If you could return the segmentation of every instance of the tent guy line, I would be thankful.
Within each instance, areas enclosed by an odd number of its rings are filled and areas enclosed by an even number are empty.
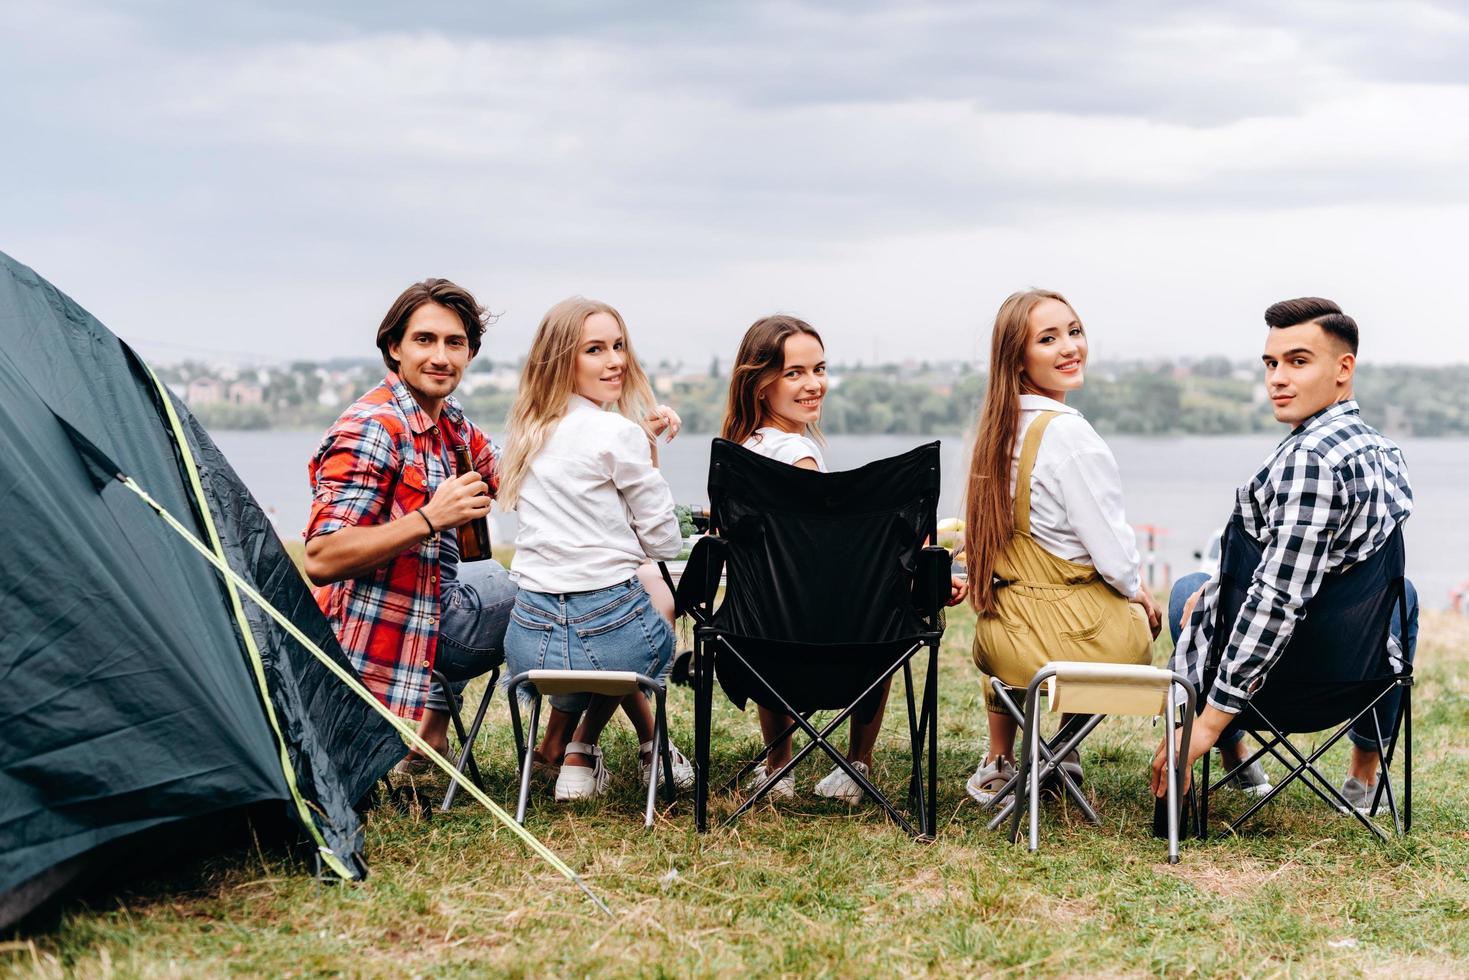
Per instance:
[[[245,616],[238,592],[231,581],[226,579],[227,590],[233,615],[238,623],[242,641],[249,658],[252,674],[260,691],[262,704],[268,721],[277,741],[280,765],[298,815],[317,846],[322,861],[344,880],[355,877],[343,861],[327,844],[299,788],[287,741],[282,732],[270,697],[264,669],[254,635]],[[222,543],[200,479],[197,463],[190,448],[168,390],[152,368],[140,359],[158,393],[175,444],[189,480],[189,485],[199,505],[201,521],[208,534],[211,551],[223,560],[224,554]]]
[[[515,821],[467,777],[457,771],[442,755],[419,736],[413,727],[395,715],[374,697],[344,668],[335,662],[250,584],[184,526],[144,489],[124,473],[117,472],[116,479],[141,499],[168,525],[230,582],[255,603],[358,696],[368,703],[398,731],[405,741],[442,770],[524,842],[526,846],[576,886],[607,916],[614,917],[610,909],[567,864]]]

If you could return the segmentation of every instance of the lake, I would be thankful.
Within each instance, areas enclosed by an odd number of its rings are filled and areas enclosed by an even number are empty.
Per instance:
[[[1160,528],[1155,554],[1158,581],[1196,569],[1198,561],[1192,556],[1229,517],[1235,486],[1251,476],[1279,439],[1270,434],[1238,436],[1166,437],[1111,436],[1108,440],[1121,468],[1130,522]],[[1409,571],[1427,608],[1446,607],[1449,590],[1469,575],[1469,439],[1404,439],[1398,441],[1406,455],[1415,490],[1415,512],[1406,529]],[[319,431],[219,431],[212,434],[247,486],[272,517],[283,538],[298,537],[308,515],[309,495],[305,464],[322,437]],[[660,449],[660,462],[678,503],[701,504],[707,501],[706,482],[710,436],[686,434]],[[913,436],[831,436],[825,455],[831,469],[845,469],[898,453],[933,439]],[[960,437],[934,437],[940,440],[944,485],[939,517],[958,515],[966,462]],[[495,538],[507,542],[513,537],[513,515],[495,515]],[[1139,533],[1140,546],[1146,549],[1146,537]]]

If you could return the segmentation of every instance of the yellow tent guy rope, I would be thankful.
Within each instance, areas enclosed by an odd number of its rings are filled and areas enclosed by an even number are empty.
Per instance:
[[[351,672],[334,661],[256,590],[252,584],[233,570],[218,554],[214,553],[131,478],[119,474],[120,482],[138,496],[212,565],[247,597],[261,608],[351,690],[388,721],[411,746],[441,769],[465,791],[484,806],[531,850],[584,892],[599,909],[611,917],[611,911],[574,871],[495,803],[475,784],[451,765],[442,755],[419,736],[413,727],[393,713],[368,691]]]
[[[299,789],[284,735],[280,728],[269,692],[262,659],[234,584],[227,576],[225,583],[233,614],[246,649],[267,718],[276,739],[281,769],[297,813],[315,842],[323,862],[342,878],[349,879],[354,876],[343,860],[330,849]],[[148,371],[157,389],[173,434],[174,441],[181,455],[214,554],[223,560],[224,552],[191,449],[166,387],[149,366]]]

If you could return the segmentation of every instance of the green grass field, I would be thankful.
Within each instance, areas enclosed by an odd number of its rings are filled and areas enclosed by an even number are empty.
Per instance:
[[[934,844],[915,844],[868,806],[853,809],[816,800],[808,790],[829,767],[810,761],[798,774],[803,797],[700,837],[686,805],[668,812],[652,834],[642,831],[633,738],[622,722],[605,742],[617,781],[608,799],[557,807],[542,786],[527,825],[581,873],[615,912],[610,921],[466,797],[446,816],[374,811],[366,831],[372,875],[363,884],[326,887],[280,853],[246,851],[214,859],[65,914],[57,931],[0,946],[0,971],[19,976],[372,975],[812,975],[839,976],[955,974],[1272,976],[1276,975],[1469,976],[1469,703],[1462,680],[1469,663],[1469,620],[1427,613],[1419,653],[1414,834],[1382,845],[1352,819],[1330,813],[1303,789],[1294,790],[1238,837],[1185,843],[1181,865],[1167,865],[1163,842],[1153,839],[1143,770],[1157,739],[1147,721],[1106,721],[1084,752],[1087,786],[1106,822],[1097,828],[1053,804],[1044,815],[1042,850],[1034,856],[984,828],[984,815],[964,796],[962,784],[980,753],[983,717],[978,680],[968,655],[972,616],[951,615],[941,666],[940,832]],[[511,804],[515,790],[507,711],[498,696],[479,751],[495,799]],[[755,724],[716,696],[715,766],[724,772],[755,745]],[[901,711],[892,709],[879,753],[877,781],[902,795],[906,731]],[[671,698],[675,740],[691,749],[691,697],[680,687]],[[1220,810],[1239,807],[1237,795],[1216,795]],[[715,816],[732,808],[730,798],[715,798]],[[1340,747],[1327,770],[1340,775]]]

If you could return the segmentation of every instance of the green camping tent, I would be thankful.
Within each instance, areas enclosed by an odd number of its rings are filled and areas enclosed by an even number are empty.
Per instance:
[[[12,923],[86,868],[89,859],[140,833],[277,801],[325,868],[349,878],[364,875],[362,823],[353,805],[404,751],[393,728],[252,602],[246,602],[193,547],[105,470],[114,466],[132,477],[338,664],[348,663],[266,517],[207,434],[124,343],[34,272],[0,252],[0,650],[0,928]]]

